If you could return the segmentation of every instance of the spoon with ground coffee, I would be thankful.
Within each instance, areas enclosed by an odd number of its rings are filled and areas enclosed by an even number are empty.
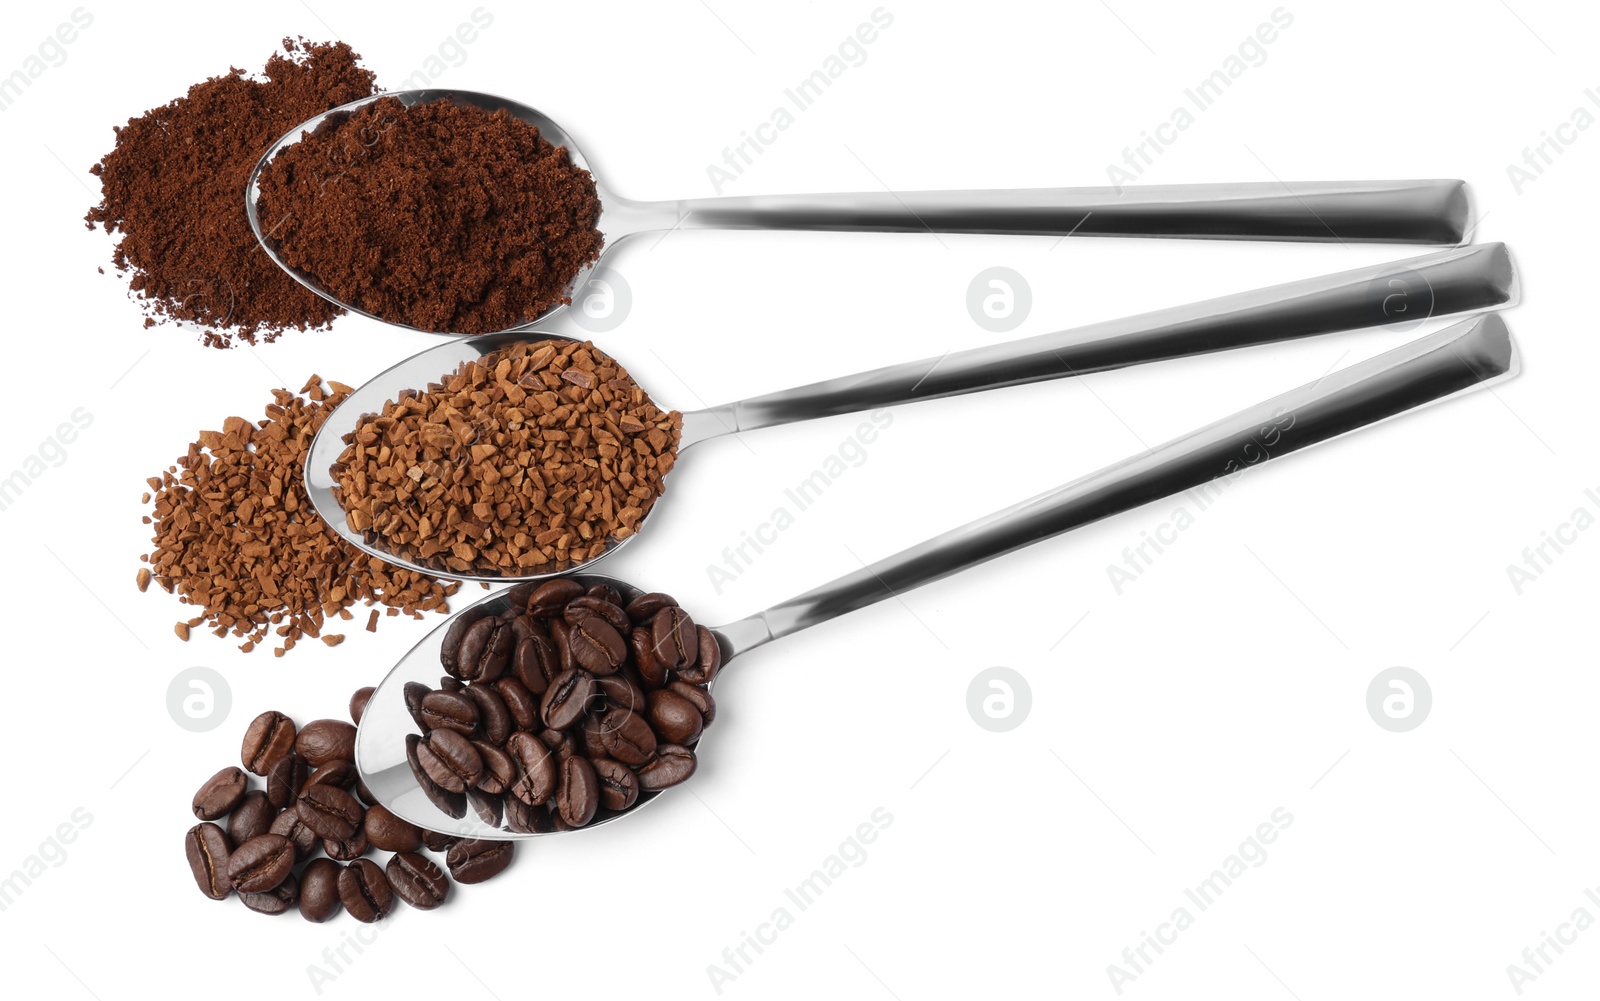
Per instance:
[[[448,339],[374,377],[329,415],[310,448],[305,477],[308,494],[322,518],[352,544],[388,562],[429,574],[493,582],[531,581],[583,569],[639,534],[680,451],[708,438],[766,427],[1340,330],[1417,322],[1427,317],[1504,306],[1517,298],[1516,273],[1505,245],[1486,243],[888,367],[683,414],[664,413],[596,348],[554,334],[518,332]]]
[[[595,574],[509,588],[458,612],[401,659],[368,701],[356,737],[356,760],[366,793],[403,818],[426,829],[467,837],[510,839],[598,826],[631,813],[694,773],[704,732],[717,712],[709,691],[727,663],[767,643],[1086,524],[1216,480],[1234,478],[1271,459],[1516,375],[1520,367],[1515,344],[1500,315],[1491,313],[1440,330],[872,564],[756,614],[710,629],[697,625],[670,597]]]
[[[640,201],[619,196],[601,181],[567,130],[532,107],[494,95],[443,89],[398,91],[350,102],[296,126],[268,150],[252,173],[245,196],[249,222],[266,253],[301,284],[346,309],[402,326],[438,333],[479,334],[524,327],[563,307],[587,281],[602,252],[639,233],[708,228],[1156,237],[1458,245],[1469,231],[1469,192],[1460,180],[1348,181],[1288,185],[1276,182],[1160,186],[770,195]]]

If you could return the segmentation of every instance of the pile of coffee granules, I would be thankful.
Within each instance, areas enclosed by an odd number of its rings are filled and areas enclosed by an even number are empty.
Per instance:
[[[683,421],[679,412],[661,412],[615,361],[587,342],[545,340],[512,344],[462,365],[443,382],[385,403],[380,414],[361,417],[333,468],[337,495],[350,527],[378,548],[445,574],[516,575],[530,571],[555,573],[603,553],[609,541],[630,537],[663,490],[663,477],[673,465]]]
[[[504,330],[531,320],[555,304],[570,302],[570,286],[580,270],[598,257],[603,241],[597,226],[601,208],[591,174],[571,163],[566,149],[547,142],[535,127],[507,114],[443,101],[407,107],[395,98],[382,98],[325,125],[279,153],[261,175],[258,213],[283,259],[345,302],[377,317],[428,331],[470,334]]]
[[[142,591],[153,581],[204,611],[174,628],[186,641],[192,628],[206,625],[218,636],[248,637],[240,648],[249,653],[272,632],[282,640],[274,652],[280,656],[304,636],[337,646],[344,634],[324,633],[325,619],[352,620],[351,604],[386,605],[389,615],[448,612],[447,598],[458,590],[460,582],[444,582],[378,561],[347,544],[316,514],[304,488],[303,465],[313,437],[332,409],[350,393],[349,387],[331,381],[331,396],[314,375],[299,394],[277,389],[264,419],[255,424],[241,417],[228,417],[221,431],[203,431],[166,474],[150,478],[146,502],[153,500],[154,547],[136,579]],[[365,627],[374,632],[380,612],[374,606]]]
[[[306,920],[322,923],[342,911],[363,922],[378,922],[391,912],[397,899],[419,910],[432,910],[448,900],[453,880],[463,884],[481,883],[507,869],[515,854],[512,842],[460,839],[419,829],[375,802],[360,780],[354,760],[355,726],[338,719],[313,720],[299,729],[287,715],[269,711],[252,720],[241,745],[241,765],[223,768],[200,785],[190,805],[199,823],[185,834],[185,854],[198,889],[215,901],[236,895],[251,910],[274,916],[296,907]],[[358,723],[374,689],[362,688],[350,700],[350,717]],[[393,853],[382,867],[368,855],[375,849]],[[264,778],[264,788],[254,788],[246,770]],[[424,849],[444,856],[444,868],[423,853]]]
[[[240,68],[195,85],[183,96],[118,128],[115,149],[91,169],[101,180],[102,201],[88,212],[86,222],[122,236],[113,253],[114,266],[126,274],[145,311],[147,328],[160,320],[188,321],[201,326],[205,344],[227,348],[236,338],[251,343],[274,340],[285,329],[324,326],[341,311],[288,277],[259,247],[247,220],[243,193],[254,166],[271,145],[294,126],[323,111],[374,93],[374,74],[358,65],[358,56],[344,43],[315,44],[285,39],[283,54],[274,54],[265,65],[266,81],[249,78]]]

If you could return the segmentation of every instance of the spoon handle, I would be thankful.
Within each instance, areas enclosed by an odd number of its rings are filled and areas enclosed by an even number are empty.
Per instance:
[[[1078,527],[1218,479],[1232,480],[1265,461],[1516,374],[1519,364],[1513,340],[1499,314],[1489,313],[1451,326],[1334,373],[1060,487],[950,531],[768,609],[716,630],[728,657]]]
[[[1429,317],[1507,306],[1518,294],[1516,272],[1505,245],[1492,242],[1245,292],[1086,326],[895,365],[685,414],[684,443],[734,432],[1072,376],[1197,354],[1338,331],[1385,325],[1413,325]]]
[[[1470,201],[1465,181],[1449,179],[1294,183],[1266,182],[1148,186],[897,192],[889,190],[851,193],[718,197],[645,204],[657,217],[640,228],[692,228],[1016,234],[1266,240],[1306,242],[1368,242],[1452,245],[1463,242],[1469,229]]]

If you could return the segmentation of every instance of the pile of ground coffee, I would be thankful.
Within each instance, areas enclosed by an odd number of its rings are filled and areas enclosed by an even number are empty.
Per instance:
[[[397,899],[419,910],[432,910],[448,900],[453,879],[464,884],[483,882],[505,870],[514,858],[513,842],[465,840],[421,830],[378,804],[360,782],[354,759],[355,726],[338,719],[315,720],[299,728],[282,712],[265,712],[251,722],[241,746],[241,765],[223,768],[200,785],[190,805],[199,823],[185,834],[185,854],[198,889],[216,901],[236,894],[247,908],[273,916],[297,907],[304,919],[320,923],[343,911],[362,922],[376,922],[390,913]],[[374,689],[357,690],[350,703],[351,718],[358,722]],[[374,848],[393,853],[382,867],[368,856]],[[424,849],[444,855],[445,869],[423,853]],[[264,788],[254,788],[246,770],[264,778]]]
[[[571,163],[566,150],[543,139],[538,129],[506,114],[442,101],[409,107],[385,97],[325,126],[278,154],[261,176],[258,212],[285,262],[314,278],[341,300],[378,317],[429,331],[469,334],[502,330],[527,322],[557,303],[570,302],[570,286],[580,269],[597,258],[603,242],[597,224],[601,210],[592,176]]]
[[[347,544],[317,515],[305,491],[302,466],[314,435],[333,408],[351,392],[349,387],[331,381],[331,395],[314,375],[300,393],[276,389],[264,419],[254,424],[242,417],[228,417],[221,431],[205,431],[163,475],[149,478],[145,502],[153,501],[154,548],[137,574],[137,584],[144,591],[152,580],[185,603],[200,606],[203,614],[176,625],[178,636],[187,640],[190,629],[205,624],[218,636],[248,636],[240,649],[249,652],[272,631],[282,640],[274,653],[280,656],[302,637],[319,638],[331,647],[343,639],[343,634],[324,634],[325,618],[353,619],[349,607],[358,601],[388,606],[388,615],[448,612],[447,598],[458,590],[460,582],[444,582],[378,561]],[[365,628],[375,630],[380,613],[373,607]]]
[[[228,347],[236,337],[250,343],[272,340],[285,329],[324,326],[340,311],[291,279],[260,248],[245,216],[244,193],[248,178],[263,153],[288,130],[318,113],[374,93],[374,74],[358,65],[358,56],[344,43],[315,44],[286,39],[283,52],[266,62],[264,82],[238,69],[195,85],[183,96],[118,128],[115,149],[91,169],[101,182],[102,201],[86,215],[87,225],[122,235],[112,256],[115,267],[126,274],[145,311],[147,328],[162,319],[198,323],[208,346]]]
[[[386,402],[379,414],[361,417],[334,467],[338,498],[350,528],[384,551],[445,574],[514,575],[530,572],[557,572],[603,553],[609,541],[630,537],[663,490],[663,477],[673,467],[683,420],[678,412],[661,412],[619,364],[588,342],[546,340],[512,344],[463,365],[440,383]]]

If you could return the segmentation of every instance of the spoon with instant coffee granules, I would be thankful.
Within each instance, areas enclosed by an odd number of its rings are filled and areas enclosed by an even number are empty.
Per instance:
[[[1464,321],[1337,372],[1077,480],[955,529],[767,609],[717,628],[698,627],[665,593],[648,594],[613,578],[590,575],[510,588],[464,608],[402,658],[369,700],[356,735],[356,760],[365,789],[392,812],[425,829],[473,838],[513,839],[596,826],[629,814],[695,772],[702,733],[716,710],[708,691],[727,662],[771,641],[1078,527],[1221,478],[1233,478],[1255,465],[1409,411],[1516,376],[1520,366],[1515,343],[1498,313]]]
[[[566,129],[532,107],[493,95],[457,90],[408,90],[357,100],[312,118],[285,135],[261,158],[246,189],[248,220],[266,253],[304,286],[346,309],[398,325],[434,332],[472,334],[522,328],[570,303],[573,291],[584,287],[602,252],[637,234],[678,229],[754,229],[1155,237],[1457,245],[1467,236],[1471,211],[1466,184],[1458,180],[1350,181],[1287,184],[1272,182],[1162,186],[770,195],[641,201],[621,197],[603,184]],[[541,178],[518,174],[519,160],[540,162]],[[287,168],[273,172],[274,161],[286,154]],[[563,148],[567,162],[546,156]]]
[[[356,391],[327,418],[310,449],[305,468],[306,490],[319,515],[349,543],[383,560],[424,573],[491,582],[532,581],[581,570],[639,534],[680,451],[708,438],[765,427],[1340,330],[1386,325],[1510,304],[1518,295],[1516,272],[1504,244],[1484,244],[1316,278],[884,368],[678,415],[659,408],[595,347],[540,331],[537,344],[528,331],[449,339],[383,372]],[[523,356],[536,349],[546,358],[562,349],[540,384]],[[577,408],[600,441],[571,442]],[[554,379],[554,363],[593,356],[588,373],[571,366]],[[522,397],[542,402],[542,416]],[[449,376],[465,367],[471,380]]]

